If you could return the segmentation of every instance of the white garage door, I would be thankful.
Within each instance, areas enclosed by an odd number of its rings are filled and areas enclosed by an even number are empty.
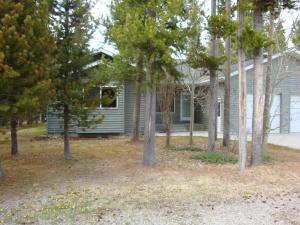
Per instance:
[[[290,132],[300,132],[300,96],[291,96],[290,103]]]
[[[274,133],[279,133],[280,131],[280,95],[274,95],[272,105],[270,111],[270,117],[271,127],[270,125],[271,131],[269,132]],[[247,95],[247,130],[250,134],[252,131],[252,126],[253,108],[253,95]]]

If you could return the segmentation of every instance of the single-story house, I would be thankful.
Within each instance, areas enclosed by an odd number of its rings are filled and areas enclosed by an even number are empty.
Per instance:
[[[300,132],[300,51],[288,51],[286,52],[273,55],[273,77],[275,84],[273,99],[271,110],[271,132],[278,133],[285,133]],[[117,98],[105,105],[101,105],[95,110],[94,114],[99,114],[104,116],[103,121],[92,128],[84,128],[71,126],[70,133],[80,135],[96,134],[100,135],[107,134],[127,134],[131,133],[134,101],[135,97],[135,86],[133,81],[125,81],[118,91]],[[173,117],[173,131],[188,131],[190,116],[190,101],[187,93],[179,86],[175,96],[172,115]],[[231,133],[236,135],[238,127],[238,74],[237,66],[232,66],[231,81],[231,104],[230,119]],[[254,72],[253,61],[251,60],[246,62],[247,86],[247,126],[250,133],[252,125],[253,76]],[[218,131],[222,133],[223,125],[224,93],[224,77],[221,72],[219,75],[218,94],[218,118],[217,116]],[[207,130],[208,124],[208,113],[203,106],[205,103],[195,107],[195,130]],[[48,134],[63,134],[62,119],[57,117],[52,112],[47,115]],[[99,96],[112,94],[117,91],[116,87],[112,86],[99,87]],[[159,108],[159,96],[157,102],[157,113],[156,117],[157,131],[162,131],[163,129],[161,114]],[[142,94],[141,100],[140,127],[143,132],[144,120],[145,99]],[[206,76],[198,81],[197,86],[204,86],[209,84],[209,78]],[[177,67],[184,74],[188,72],[187,65]],[[266,72],[266,66],[267,60],[265,57],[264,62],[264,72]]]

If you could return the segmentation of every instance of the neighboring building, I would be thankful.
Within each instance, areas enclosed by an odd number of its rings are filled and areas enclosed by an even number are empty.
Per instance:
[[[300,132],[300,52],[287,52],[282,54],[277,54],[273,56],[273,65],[275,85],[274,95],[271,110],[271,132],[278,133]],[[92,128],[87,128],[83,129],[79,127],[71,126],[70,133],[81,135],[86,134],[129,134],[132,129],[132,120],[135,92],[134,83],[129,81],[125,81],[119,90],[112,86],[99,87],[99,96],[113,96],[114,92],[118,92],[118,97],[115,99],[99,106],[95,113],[105,116],[102,123],[98,124]],[[187,131],[189,127],[190,107],[190,101],[187,93],[179,85],[175,97],[172,115],[173,117],[173,131]],[[231,133],[236,134],[238,127],[238,75],[237,66],[232,66],[231,93],[231,108],[230,117]],[[248,131],[251,132],[252,122],[253,78],[254,69],[252,61],[246,62],[247,84],[247,123]],[[206,107],[207,103],[204,103],[195,107],[195,130],[207,130],[208,124],[208,117]],[[218,125],[218,131],[221,132],[223,127],[224,78],[221,73],[219,77],[218,101],[218,115],[217,119]],[[47,117],[48,127],[48,134],[59,134],[63,133],[62,120],[50,112]],[[159,110],[159,97],[157,103],[157,118],[156,116],[157,131],[163,131],[162,119]],[[141,101],[140,127],[142,132],[144,125],[144,108],[145,100],[143,95]],[[197,83],[198,87],[208,86],[209,78],[205,76]],[[184,75],[188,73],[187,65],[184,65],[178,68]],[[267,60],[264,60],[265,70]]]

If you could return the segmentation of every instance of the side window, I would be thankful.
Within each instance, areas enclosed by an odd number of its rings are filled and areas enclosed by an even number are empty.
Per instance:
[[[101,87],[100,90],[101,104],[100,108],[106,109],[114,109],[118,108],[118,92],[116,87]]]

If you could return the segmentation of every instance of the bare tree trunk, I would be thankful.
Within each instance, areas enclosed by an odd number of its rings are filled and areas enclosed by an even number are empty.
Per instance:
[[[238,51],[238,58],[239,80],[239,162],[240,170],[242,171],[246,168],[247,154],[247,99],[247,86],[246,82],[245,61],[245,50],[241,42]],[[239,26],[238,35],[240,40],[242,33],[242,32],[244,28],[244,13],[242,8],[241,10],[241,3],[239,0],[238,4],[239,8],[238,12]]]
[[[64,108],[64,156],[66,160],[70,160],[71,156],[70,157],[70,152],[69,135],[69,120],[70,122],[69,115],[69,109],[67,105],[65,105]]]
[[[273,46],[269,46],[268,51],[268,62],[267,66],[265,94],[264,111],[263,131],[264,132],[263,141],[265,150],[266,149],[268,141],[268,137],[270,126],[269,128],[270,122],[270,111],[272,99],[273,87],[273,82],[272,78],[273,72],[272,66]],[[273,39],[274,27],[274,17],[273,13],[270,13],[269,23],[269,38]]]
[[[210,91],[209,112],[209,120],[208,129],[209,127],[208,136],[208,151],[214,151],[215,149],[216,136],[217,114],[217,76],[216,71],[210,71]],[[217,55],[217,41],[216,37],[212,37],[211,50],[211,54],[215,56]],[[216,0],[212,0],[211,3],[211,15],[214,16],[216,15]]]
[[[155,110],[156,104],[156,83],[152,73],[152,67],[151,62],[148,61],[146,67],[146,79],[149,85],[149,86],[146,91],[146,100],[145,105],[146,103],[145,118],[144,143],[144,165],[151,166],[155,165],[155,132],[156,108]]]
[[[252,165],[259,165],[263,164],[263,153],[264,155],[263,148],[263,110],[264,109],[263,102],[263,48],[258,48],[254,50],[254,73],[253,96],[253,109],[252,140],[253,144],[252,159]],[[258,32],[262,32],[263,28],[263,14],[259,6],[254,10],[254,29]]]
[[[193,145],[193,140],[194,124],[194,120],[195,114],[194,116],[195,112],[194,107],[195,102],[194,98],[195,92],[195,84],[193,81],[191,89],[190,104],[190,130],[189,141],[189,145]]]
[[[18,154],[18,149],[17,134],[17,121],[14,119],[12,119],[11,122],[11,154],[14,155]]]
[[[140,87],[139,77],[138,77],[135,82],[135,102],[133,112],[133,124],[132,137],[132,141],[137,141],[139,140],[139,136],[140,120],[140,110],[141,94],[139,89]]]
[[[223,144],[224,148],[229,146],[230,136],[230,90],[231,70],[231,38],[230,36],[226,38],[225,47],[226,57],[227,59],[225,65],[225,72],[224,93],[224,112],[223,131]],[[226,3],[226,10],[228,14],[228,20],[232,19],[231,18],[231,0],[227,0]]]

